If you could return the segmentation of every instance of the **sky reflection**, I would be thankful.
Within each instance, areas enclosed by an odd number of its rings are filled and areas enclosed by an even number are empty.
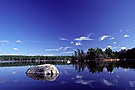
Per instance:
[[[39,90],[47,89],[45,90],[52,90],[56,89],[63,90],[64,88],[72,90],[77,89],[81,89],[90,90],[88,89],[95,90],[101,90],[105,89],[114,90],[134,90],[135,88],[135,81],[134,74],[135,76],[135,71],[132,70],[128,68],[127,69],[123,69],[122,67],[117,68],[113,68],[113,73],[107,72],[109,71],[105,68],[103,68],[103,72],[97,73],[99,72],[93,73],[89,72],[89,69],[91,68],[86,68],[82,71],[80,72],[76,71],[76,68],[72,64],[70,65],[56,65],[56,66],[60,73],[59,74],[59,75],[55,81],[43,81],[37,80],[30,78],[25,74],[28,68],[33,67],[33,66],[10,67],[0,67],[0,90],[21,90],[26,90],[30,89]],[[52,86],[53,84],[53,88]]]

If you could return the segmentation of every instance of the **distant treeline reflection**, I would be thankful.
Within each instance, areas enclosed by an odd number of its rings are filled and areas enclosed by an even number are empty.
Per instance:
[[[44,60],[43,61],[41,60],[37,60],[39,61],[32,60],[34,61],[24,61],[20,62],[22,61],[16,62],[0,62],[0,67],[6,67],[19,66],[32,66],[44,64],[48,64],[59,65],[68,65],[67,60],[46,60],[48,61]]]
[[[111,62],[113,61],[106,62],[100,61],[96,61],[82,62],[77,62],[79,61],[75,62],[72,62],[72,63],[74,66],[76,71],[81,72],[83,72],[85,68],[88,68],[89,72],[94,73],[99,73],[103,72],[103,71],[105,67],[107,71],[111,73],[113,72],[114,68],[119,68],[120,67],[124,69],[129,69],[127,68],[131,69],[135,69],[135,61],[133,60],[129,60],[125,61],[119,60],[121,61],[117,61]]]

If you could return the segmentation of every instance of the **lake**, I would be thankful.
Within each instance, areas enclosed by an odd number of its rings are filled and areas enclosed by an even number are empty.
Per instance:
[[[76,62],[68,63],[68,64],[65,62],[47,62],[45,63],[50,63],[54,65],[55,65],[59,72],[59,74],[58,76],[53,78],[53,80],[49,79],[46,79],[43,75],[43,77],[32,76],[34,77],[27,76],[26,72],[30,67],[34,67],[36,65],[45,64],[43,63],[34,63],[8,62],[4,62],[0,63],[0,90],[78,90],[104,90],[135,90],[135,61],[120,61],[118,62]]]

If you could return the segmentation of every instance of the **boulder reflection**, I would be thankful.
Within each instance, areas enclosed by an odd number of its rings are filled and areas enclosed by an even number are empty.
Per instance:
[[[48,75],[40,74],[41,75],[34,73],[26,73],[28,77],[32,78],[36,80],[47,81],[55,81],[59,74],[52,75]]]
[[[36,80],[49,81],[55,81],[59,74],[59,72],[55,66],[50,64],[43,64],[45,65],[40,65],[33,67],[29,68],[26,73],[27,76]]]

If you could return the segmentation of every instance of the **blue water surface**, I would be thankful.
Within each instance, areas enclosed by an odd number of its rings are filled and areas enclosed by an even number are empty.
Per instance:
[[[70,64],[68,65],[55,65],[59,71],[59,74],[56,80],[52,81],[36,80],[33,78],[31,78],[26,75],[26,71],[31,67],[34,67],[32,66],[18,66],[0,67],[0,90],[135,90],[135,73],[134,69],[118,67],[119,68],[113,68],[113,71],[109,73],[106,67],[104,67],[102,72],[98,72],[94,73],[90,72],[90,71],[87,66],[82,70],[76,69],[75,65]]]

